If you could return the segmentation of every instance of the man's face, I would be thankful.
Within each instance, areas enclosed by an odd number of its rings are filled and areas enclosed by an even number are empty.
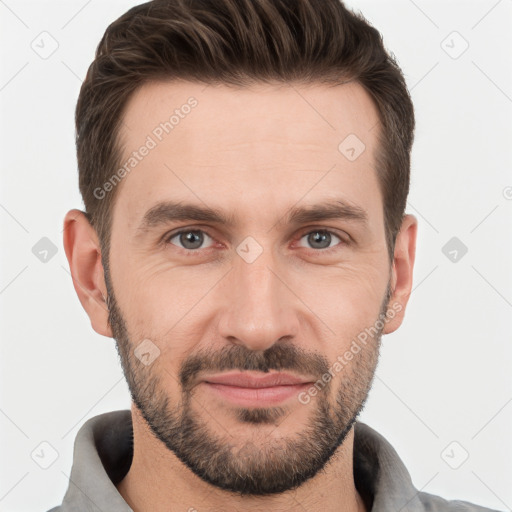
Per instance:
[[[375,165],[379,116],[370,98],[357,83],[334,87],[263,86],[241,89],[184,82],[146,84],[129,100],[121,134],[124,145],[124,163],[138,150],[137,162],[120,182],[113,214],[109,271],[105,276],[110,298],[110,320],[134,402],[155,435],[201,478],[223,489],[250,494],[281,492],[304,482],[324,466],[350,430],[365,401],[377,362],[383,315],[386,311],[391,273],[385,238],[383,206]],[[200,217],[174,218],[167,202],[215,211],[229,221]],[[308,215],[304,213],[327,207],[338,207],[337,215]],[[179,109],[172,128],[163,124]],[[196,102],[192,108],[182,108],[192,96]],[[361,343],[361,332],[374,332]],[[277,375],[283,380],[260,380]]]

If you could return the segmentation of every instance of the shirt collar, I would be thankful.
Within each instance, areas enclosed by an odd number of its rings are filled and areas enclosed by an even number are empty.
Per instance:
[[[388,511],[401,512],[424,511],[425,509],[420,499],[418,490],[414,487],[409,473],[396,451],[388,441],[380,434],[364,423],[357,421],[355,425],[354,444],[354,480],[359,493],[372,505],[371,512],[381,512]]]
[[[72,470],[69,480],[69,486],[59,512],[84,511],[133,512],[115,487],[124,477],[128,471],[133,457],[133,430],[130,410],[121,410],[102,414],[90,419],[80,428],[75,439]],[[370,507],[371,512],[378,512],[390,510],[408,512],[425,510],[413,485],[409,473],[391,444],[381,435],[364,423],[356,421],[354,439],[354,478],[356,487]]]

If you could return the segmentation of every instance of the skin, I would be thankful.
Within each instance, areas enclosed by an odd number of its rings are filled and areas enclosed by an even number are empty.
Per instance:
[[[374,163],[379,128],[378,113],[369,95],[356,82],[337,86],[260,85],[241,89],[184,82],[148,83],[132,96],[125,112],[121,135],[126,159],[157,126],[192,95],[199,103],[117,186],[109,260],[111,285],[115,293],[116,306],[122,313],[132,351],[143,339],[150,339],[161,353],[150,366],[137,366],[141,378],[158,378],[159,389],[177,408],[181,405],[180,368],[192,355],[239,346],[258,353],[287,342],[308,354],[318,354],[330,364],[347,351],[357,335],[376,322],[389,286],[392,292],[388,304],[397,313],[383,325],[382,334],[391,333],[400,326],[411,290],[417,227],[416,218],[406,214],[396,242],[393,261],[389,260],[385,237],[382,197]],[[322,470],[293,490],[265,496],[237,495],[203,481],[155,436],[138,408],[132,404],[134,435],[134,463],[117,489],[134,510],[261,511],[363,511],[366,507],[353,482],[353,427]],[[309,421],[318,413],[321,401],[336,407],[336,393],[354,383],[360,406],[370,385],[376,363],[379,341],[377,336],[343,370],[335,374],[329,387],[305,405],[294,399],[286,402],[286,414],[273,422],[252,424],[240,421],[236,408],[198,384],[194,389],[192,412],[216,439],[227,439],[237,449],[274,443],[278,448],[288,440],[299,439]],[[108,295],[98,236],[81,211],[69,210],[64,221],[64,244],[76,291],[96,333],[114,337],[103,296]],[[192,221],[177,221],[144,233],[138,228],[145,212],[157,202],[170,199],[221,209],[237,220],[233,226]],[[343,218],[290,226],[281,222],[292,207],[318,204],[338,198],[365,211],[366,223]],[[188,256],[178,237],[160,244],[180,227],[207,232],[203,246]],[[352,162],[337,150],[340,142],[353,133],[365,144],[365,151]],[[330,254],[311,246],[307,234],[317,229],[333,232]],[[252,263],[247,263],[235,250],[250,235],[263,250]],[[363,367],[364,383],[357,379],[357,369]]]

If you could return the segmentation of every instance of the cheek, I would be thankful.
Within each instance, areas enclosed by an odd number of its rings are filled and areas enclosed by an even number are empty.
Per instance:
[[[317,314],[321,313],[335,324],[342,327],[351,325],[365,327],[368,321],[374,321],[378,315],[386,292],[388,281],[388,276],[383,270],[380,274],[373,265],[350,267],[346,266],[338,271],[332,269],[323,276],[318,275],[310,282],[306,281],[301,288],[305,299],[308,294],[310,303],[314,307]]]
[[[324,334],[319,340],[320,344],[317,348],[323,352],[331,364],[350,349],[353,342],[368,332],[374,332],[385,296],[388,282],[386,274],[377,275],[374,267],[369,267],[366,272],[360,268],[351,272],[345,271],[337,275],[331,275],[329,279],[316,279],[316,286],[304,285],[302,294],[303,300],[310,307],[314,314],[326,328],[322,329]],[[372,339],[367,337],[367,342],[373,344]]]
[[[138,338],[154,340],[162,352],[171,352],[176,359],[180,361],[180,354],[185,354],[193,348],[198,337],[203,321],[198,318],[198,314],[204,314],[204,306],[208,304],[208,296],[219,279],[219,274],[211,269],[207,271],[192,267],[184,268],[173,266],[165,261],[143,264],[132,262],[130,270],[126,270],[125,275],[130,275],[129,279],[119,279],[119,284],[115,284],[116,298],[118,294],[123,299],[118,301],[124,314],[135,344]]]

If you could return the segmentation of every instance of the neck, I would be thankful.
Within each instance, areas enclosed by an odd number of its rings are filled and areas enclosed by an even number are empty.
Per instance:
[[[131,467],[127,474],[116,488],[134,512],[181,510],[193,512],[204,511],[237,511],[266,512],[270,510],[291,512],[308,510],[310,512],[366,512],[365,505],[355,486],[353,472],[353,449],[354,429],[352,429],[323,470],[294,490],[268,496],[242,496],[219,489],[200,479],[188,468],[153,435],[137,408],[132,405],[132,413],[134,440],[134,452]]]

